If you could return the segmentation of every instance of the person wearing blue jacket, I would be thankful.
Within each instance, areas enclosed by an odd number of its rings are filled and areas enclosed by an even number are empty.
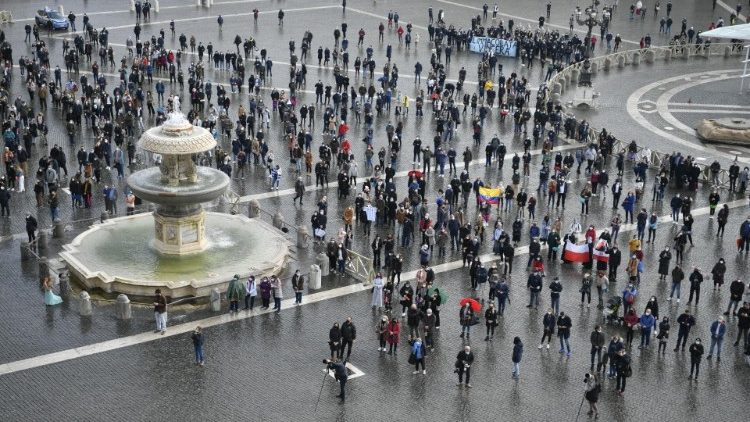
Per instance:
[[[711,325],[710,329],[711,337],[711,342],[707,359],[711,359],[714,351],[714,347],[717,346],[717,361],[720,361],[721,352],[721,348],[724,336],[726,332],[726,324],[723,316],[720,316],[717,321],[714,321]]]
[[[636,196],[635,196],[632,191],[627,194],[626,198],[622,201],[622,206],[625,212],[625,219],[624,223],[627,224],[629,220],[631,224],[634,223],[634,218],[633,213],[635,205],[636,200]]]
[[[516,336],[513,341],[514,347],[513,346],[512,357],[513,367],[512,376],[515,380],[520,378],[520,363],[522,358],[523,348],[523,344],[519,337]]]
[[[640,317],[641,333],[641,343],[638,349],[642,349],[650,345],[650,338],[656,321],[655,317],[651,313],[651,309],[647,308],[644,314]]]

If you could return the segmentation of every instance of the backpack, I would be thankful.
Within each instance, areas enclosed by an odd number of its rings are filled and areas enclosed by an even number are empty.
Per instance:
[[[634,302],[634,296],[631,292],[627,292],[625,296],[625,302],[630,305],[632,305]]]

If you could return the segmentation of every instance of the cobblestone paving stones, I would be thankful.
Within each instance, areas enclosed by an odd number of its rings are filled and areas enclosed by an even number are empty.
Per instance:
[[[428,375],[411,377],[404,349],[397,358],[377,356],[373,326],[377,316],[369,314],[369,293],[360,293],[284,311],[278,316],[266,315],[207,329],[207,367],[191,368],[192,350],[188,336],[179,336],[0,377],[0,391],[7,420],[48,420],[51,413],[78,420],[152,420],[155,415],[170,420],[261,418],[271,420],[413,419],[413,413],[441,420],[477,420],[500,414],[522,420],[542,420],[554,415],[572,421],[578,408],[583,374],[588,368],[588,333],[600,317],[600,311],[577,308],[580,270],[548,263],[549,276],[559,274],[565,283],[562,308],[573,316],[573,358],[563,359],[552,349],[549,357],[537,356],[541,313],[526,310],[524,256],[515,257],[512,302],[493,345],[482,342],[483,323],[475,328],[472,344],[478,356],[472,391],[456,390],[451,369],[459,345],[456,307],[445,305],[438,349],[427,357]],[[149,308],[137,308],[130,325],[117,322],[108,303],[98,304],[90,324],[77,315],[74,299],[54,309],[43,308],[34,261],[19,264],[18,238],[0,244],[0,270],[4,275],[0,288],[0,312],[7,317],[0,322],[0,364],[149,330],[152,317]],[[700,382],[692,386],[686,383],[686,355],[657,357],[653,349],[640,353],[634,349],[634,371],[624,399],[615,398],[608,381],[601,399],[602,416],[616,420],[673,418],[737,420],[745,414],[741,402],[748,392],[746,367],[727,339],[722,364],[704,363]],[[226,2],[208,10],[173,0],[161,2],[162,11],[152,19],[160,24],[144,25],[143,35],[149,37],[175,18],[178,32],[193,33],[225,50],[236,33],[252,34],[276,61],[274,87],[286,87],[287,39],[299,40],[307,27],[315,33],[314,47],[332,44],[329,18],[340,21],[338,9],[292,10],[338,4],[334,2]],[[350,2],[346,15],[351,39],[361,25],[367,31],[366,44],[372,43],[379,66],[384,62],[385,46],[376,44],[376,27],[390,8],[398,8],[402,22],[413,21],[424,45],[408,53],[398,47],[395,35],[387,33],[401,74],[400,85],[411,98],[416,94],[411,76],[414,61],[428,62],[425,2]],[[360,332],[352,362],[366,374],[349,382],[349,402],[340,407],[333,398],[336,388],[328,378],[319,409],[313,412],[321,381],[320,359],[327,355],[326,335],[332,320],[340,321],[352,314]],[[728,261],[727,279],[744,274],[746,257],[734,254],[735,228],[745,217],[743,208],[733,209],[723,242],[714,244],[715,221],[700,216],[694,227],[696,247],[686,251],[686,262],[708,270],[721,255]],[[304,208],[289,207],[287,194],[260,200],[262,208],[272,214],[279,210],[288,224],[308,226],[311,206],[324,193],[329,197],[329,235],[336,232],[344,205],[333,188],[307,193]],[[111,27],[110,42],[122,45],[132,30],[133,14],[102,12],[128,9],[123,1],[66,1],[65,10],[88,11],[94,25]],[[620,115],[630,90],[615,90],[601,97],[605,106],[590,118],[594,126],[614,130],[615,135],[648,143],[650,135]],[[663,75],[717,68],[717,58],[708,64],[656,65],[597,75],[599,86],[617,82],[634,87]],[[693,334],[708,339],[708,325],[726,305],[728,291],[712,294],[707,281]],[[103,207],[97,196],[92,210],[71,210],[65,196],[60,211],[68,229],[64,238],[50,242],[53,252],[87,226],[72,220],[98,219]],[[614,29],[626,39],[637,40],[648,30],[662,44],[652,10],[644,21],[629,22],[624,3],[614,17]],[[424,121],[415,121],[413,108],[405,124],[403,152],[397,170],[408,170],[412,139],[418,135],[427,143],[433,137],[428,105]],[[23,19],[31,17],[37,5],[13,0],[7,3],[19,22],[3,28],[13,44],[15,57],[29,53],[23,43]],[[0,222],[0,237],[23,233],[23,213],[37,211],[32,196],[13,195],[13,218]],[[452,303],[469,292],[466,274],[460,269],[438,274],[438,283],[447,287]],[[693,2],[674,10],[676,26],[684,15],[691,24],[729,13],[711,12],[707,2]],[[495,110],[489,116],[482,147],[473,149],[475,159],[482,158],[484,142],[496,131],[512,152],[523,143],[493,117]],[[511,382],[509,375],[511,338],[520,334],[526,346],[520,383]],[[251,168],[246,180],[232,183],[239,196],[269,191],[261,169]],[[437,0],[432,8],[446,10],[449,21],[465,28],[477,10]],[[502,2],[501,12],[536,20],[545,3]],[[596,198],[585,224],[608,227],[611,199]],[[50,109],[50,142],[64,146],[73,170],[74,151],[69,148],[58,114]],[[477,55],[455,52],[448,78],[455,77],[462,64],[468,70],[467,81],[474,81]],[[671,237],[672,226],[663,223],[654,249],[647,248],[647,275],[656,267],[654,255]],[[541,68],[525,69],[514,60],[503,59],[507,75],[514,69],[538,86]],[[552,23],[567,27],[567,13],[577,2],[564,0],[553,5]],[[663,299],[669,287],[645,277],[639,302],[652,293]],[[471,175],[495,183],[510,176],[509,163],[501,177],[495,170],[483,171],[480,164],[473,167]],[[331,84],[331,69],[318,69],[310,58],[307,90],[319,79]],[[268,138],[281,163],[286,151],[275,119]],[[179,311],[169,315],[172,324],[210,316],[208,311]],[[575,196],[585,180],[573,182],[564,225],[577,216]],[[459,152],[471,143],[469,124],[460,125],[454,145]],[[53,63],[60,62],[62,31],[49,40]],[[354,155],[361,158],[363,129],[352,125]],[[297,251],[298,266],[307,269],[317,248]],[[353,249],[369,254],[369,240],[356,229]],[[275,12],[280,6],[289,11],[284,29],[276,27]],[[346,284],[354,280],[332,276],[324,280],[324,289]],[[433,176],[427,183],[430,198],[447,182]],[[414,250],[405,250],[405,271],[418,267]],[[682,309],[662,301],[662,313],[675,318]],[[249,13],[256,6],[265,12],[254,29]],[[216,35],[215,14],[227,15],[222,34]],[[693,208],[706,207],[707,190],[701,188]],[[229,74],[208,69],[207,78],[224,82]],[[47,208],[38,212],[41,227],[51,225]],[[91,132],[84,128],[79,142],[91,148]],[[291,188],[294,180],[288,168],[280,188]],[[668,205],[657,204],[652,208],[661,216],[669,213]],[[26,96],[16,72],[13,91]],[[737,321],[729,320],[728,338],[734,338]],[[528,186],[534,189],[538,177],[533,167]],[[378,117],[375,128],[383,128],[390,117]],[[405,177],[395,181],[401,195],[405,190]],[[314,102],[314,94],[302,93],[302,102]],[[234,104],[248,102],[244,94],[232,98]],[[632,172],[627,171],[624,187],[632,186]],[[721,414],[716,414],[716,392],[720,395]],[[218,203],[213,209],[229,211],[227,203]],[[482,1],[465,1],[466,6],[481,7]],[[622,281],[611,289],[614,294],[624,287]],[[737,68],[731,59],[719,66]],[[316,122],[315,138],[319,142],[320,122]],[[537,219],[545,214],[541,199]],[[737,199],[722,192],[722,201]],[[31,162],[43,152],[38,145]],[[502,215],[507,227],[513,216]],[[450,253],[445,262],[461,258]],[[715,249],[708,253],[701,240]],[[115,45],[118,57],[124,51]],[[360,180],[366,174],[360,165]]]

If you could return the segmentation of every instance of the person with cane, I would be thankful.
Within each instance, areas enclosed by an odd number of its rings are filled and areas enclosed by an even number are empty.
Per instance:
[[[348,373],[346,367],[346,361],[342,361],[340,362],[328,359],[324,359],[323,363],[327,365],[326,372],[326,377],[329,371],[334,371],[334,375],[335,379],[339,382],[340,386],[340,394],[335,397],[340,398],[342,403],[345,402],[345,387],[348,377]],[[322,386],[321,391],[322,393]],[[324,380],[325,383],[325,377]]]
[[[586,385],[584,397],[589,405],[589,410],[587,414],[591,417],[593,415],[594,419],[598,419],[598,410],[597,405],[599,394],[601,391],[601,386],[598,381],[596,374],[586,373],[584,381]],[[579,416],[580,414],[580,407],[579,409]]]

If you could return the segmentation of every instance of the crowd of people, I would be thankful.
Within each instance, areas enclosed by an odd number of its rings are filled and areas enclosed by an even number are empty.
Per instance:
[[[646,278],[646,263],[658,260],[649,246],[662,234],[675,240],[658,255],[659,281],[673,280],[668,302],[679,304],[686,246],[693,246],[693,202],[709,189],[710,219],[718,207],[718,241],[722,241],[731,210],[723,197],[744,198],[750,171],[735,162],[727,168],[730,186],[721,190],[717,175],[724,170],[718,160],[710,165],[711,180],[703,181],[694,157],[676,152],[658,168],[651,168],[650,151],[633,141],[624,149],[616,148],[617,138],[605,129],[595,132],[588,121],[575,119],[552,101],[544,84],[535,92],[526,72],[503,70],[502,59],[487,51],[478,62],[476,92],[466,89],[466,68],[461,65],[457,81],[447,78],[452,56],[466,49],[473,36],[503,37],[518,42],[518,63],[531,68],[535,59],[548,66],[545,81],[569,63],[580,62],[594,54],[595,38],[581,39],[572,31],[551,30],[540,16],[538,29],[519,27],[500,19],[498,6],[472,19],[470,30],[457,29],[441,11],[428,10],[430,59],[424,82],[421,62],[414,63],[414,87],[405,86],[390,41],[419,47],[419,35],[393,11],[378,26],[378,42],[387,44],[384,61],[378,65],[364,27],[353,33],[346,22],[333,29],[334,46],[317,47],[318,65],[331,70],[334,83],[307,81],[308,61],[315,61],[312,31],[306,31],[300,43],[289,40],[288,86],[273,84],[273,62],[267,50],[250,36],[235,36],[231,46],[217,46],[171,28],[145,37],[150,5],[140,3],[135,30],[117,53],[106,28],[97,29],[85,13],[82,31],[63,43],[60,67],[37,30],[29,26],[26,46],[11,45],[0,30],[0,50],[4,63],[0,92],[5,172],[0,181],[0,203],[9,214],[10,192],[21,194],[32,184],[37,206],[50,208],[51,222],[59,218],[60,188],[70,188],[72,213],[94,206],[97,195],[111,214],[117,214],[117,203],[124,199],[129,214],[141,204],[122,180],[128,171],[148,162],[159,164],[159,156],[143,156],[136,148],[137,136],[148,127],[162,123],[169,112],[183,112],[192,123],[209,129],[221,146],[196,161],[218,167],[240,183],[249,174],[277,189],[287,167],[294,181],[294,206],[304,207],[312,175],[324,193],[316,197],[309,218],[316,246],[328,256],[331,271],[343,275],[355,237],[368,244],[375,269],[371,306],[380,314],[375,330],[380,354],[397,355],[398,345],[405,339],[414,373],[426,374],[426,358],[438,345],[442,309],[447,311],[449,325],[457,317],[464,343],[454,365],[459,384],[468,387],[475,356],[470,345],[471,328],[485,320],[485,341],[491,342],[512,294],[523,288],[513,264],[523,244],[528,243],[527,281],[530,313],[538,309],[548,272],[560,266],[583,266],[580,287],[554,277],[549,285],[550,307],[540,319],[544,334],[537,348],[549,350],[553,334],[558,336],[561,354],[571,357],[572,310],[561,311],[560,298],[572,289],[581,294],[580,306],[590,306],[593,287],[607,325],[596,325],[591,332],[591,371],[584,382],[593,415],[604,375],[615,380],[620,395],[632,373],[631,342],[638,331],[641,349],[648,349],[654,335],[663,355],[672,326],[669,318],[659,313],[659,298],[640,299],[638,292]],[[745,283],[737,277],[730,284],[730,300],[724,316],[698,320],[690,307],[699,300],[703,271],[695,266],[689,276],[688,308],[679,317],[675,351],[683,351],[693,325],[710,331],[709,358],[721,359],[722,344],[730,323],[737,326],[735,344],[749,353],[747,337],[750,315]],[[284,280],[275,277],[231,282],[227,291],[231,312],[239,312],[240,300],[250,312],[259,289],[263,307],[280,311]],[[461,258],[470,297],[460,308],[447,301],[432,263],[452,257]],[[330,368],[349,359],[357,333],[351,318],[329,330]],[[611,195],[613,215],[608,229],[581,226],[589,211],[607,209],[606,195]],[[518,332],[513,341],[512,378],[520,377],[525,335]],[[406,125],[425,120],[433,140],[405,139]],[[692,361],[691,379],[697,379],[704,346],[696,335],[689,349]],[[750,250],[750,218],[736,228],[738,252]],[[166,303],[159,293],[154,303],[158,332],[166,331]],[[670,190],[673,230],[650,208],[665,203]],[[461,152],[454,141],[460,125],[467,124],[474,143]],[[204,364],[204,335],[199,327],[192,336],[198,366]],[[722,259],[711,270],[715,290],[721,291],[727,269]],[[511,115],[514,145],[506,145],[496,131],[506,120]],[[66,133],[69,145],[47,144],[51,124]],[[420,261],[415,280],[400,280],[411,255]],[[296,303],[301,304],[305,277],[297,272],[291,281]],[[336,180],[339,215],[328,208],[329,179]],[[583,180],[583,189],[572,193],[582,208],[565,206],[575,180]],[[479,160],[498,177],[485,180],[472,170]],[[618,247],[619,233],[634,230],[624,257]],[[585,244],[587,251],[581,261],[568,255],[569,246]],[[314,85],[315,102],[304,102],[304,87]],[[600,28],[609,51],[611,38],[608,22]],[[622,294],[615,287],[622,266],[626,275]],[[358,157],[351,142],[359,137],[366,146]],[[432,189],[433,176],[446,179],[445,189]],[[510,183],[502,182],[506,156],[510,161]],[[30,243],[38,226],[26,217]],[[498,196],[487,197],[484,188],[500,187]],[[405,184],[395,170],[410,168]],[[347,31],[359,41],[350,47]],[[488,301],[483,312],[473,304]],[[559,148],[565,143],[579,144],[577,148]],[[27,50],[14,61],[14,50]],[[538,185],[528,185],[533,171]],[[473,157],[485,148],[484,160]],[[278,11],[280,27],[285,13]]]

